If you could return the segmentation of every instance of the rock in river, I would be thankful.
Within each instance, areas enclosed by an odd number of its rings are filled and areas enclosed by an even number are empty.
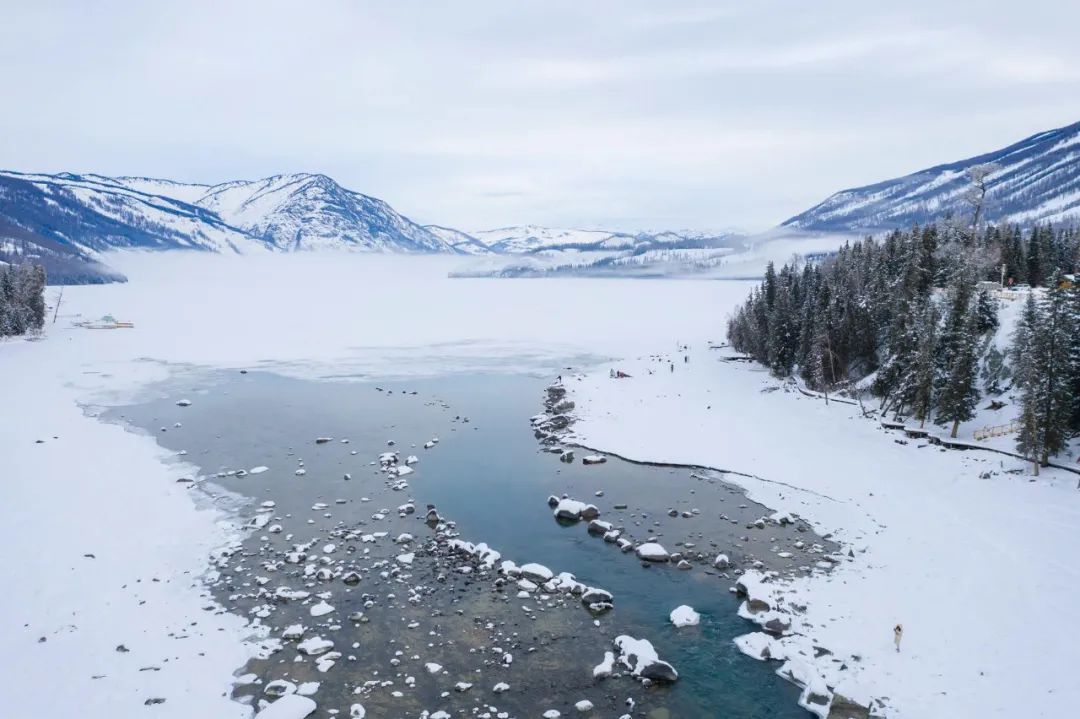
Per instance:
[[[637,556],[644,560],[655,562],[666,562],[670,556],[666,549],[660,544],[653,542],[650,542],[639,545],[636,549]]]
[[[289,694],[272,703],[255,715],[254,719],[303,719],[313,713],[317,707],[316,702],[309,698],[293,694]]]

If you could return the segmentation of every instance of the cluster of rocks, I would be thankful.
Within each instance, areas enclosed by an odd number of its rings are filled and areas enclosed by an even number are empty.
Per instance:
[[[739,504],[741,519],[719,513],[720,521],[743,526],[756,533],[772,530],[784,533],[780,541],[774,536],[743,536],[727,551],[711,555],[695,550],[694,542],[678,541],[679,551],[669,552],[654,535],[637,542],[627,535],[627,528],[600,518],[600,508],[566,496],[553,496],[547,498],[557,520],[564,522],[586,521],[588,533],[616,545],[624,552],[633,552],[643,565],[670,564],[687,571],[699,563],[724,577],[734,577],[736,582],[732,590],[742,597],[739,615],[759,625],[762,630],[739,638],[737,643],[743,652],[758,659],[783,661],[779,673],[804,689],[799,703],[822,717],[864,717],[868,707],[830,688],[844,677],[840,659],[828,663],[835,664],[837,675],[824,679],[812,667],[821,666],[821,657],[802,654],[798,642],[789,641],[795,616],[803,609],[796,604],[784,604],[780,571],[766,569],[773,566],[787,574],[830,570],[844,559],[830,543],[798,538],[798,533],[807,533],[810,527],[789,512],[779,511],[756,517],[746,517],[747,504]],[[531,419],[537,438],[552,451],[566,436],[560,408],[574,406],[566,398],[562,386],[549,387],[544,413]],[[701,618],[690,606],[680,606],[671,613],[670,620],[677,627],[695,626]],[[668,518],[692,520],[703,515],[697,507],[667,509]],[[610,676],[614,670],[616,653],[608,652],[594,671],[596,676]],[[742,548],[762,544],[769,549],[755,555]],[[739,558],[746,568],[737,567],[733,561],[734,549],[743,549]],[[601,454],[585,458],[584,463],[605,461]],[[691,476],[705,480],[705,473],[695,471]],[[630,646],[637,646],[632,638],[620,638]],[[837,712],[829,714],[831,706],[838,707]],[[626,664],[620,652],[619,661]]]
[[[731,590],[743,599],[738,612],[740,616],[758,624],[762,630],[735,638],[736,646],[745,654],[759,660],[782,662],[777,673],[801,688],[799,704],[823,719],[868,719],[875,702],[858,689],[851,680],[846,661],[818,647],[809,647],[792,627],[805,609],[785,596],[791,590],[781,582],[779,572],[751,570],[744,573]]]
[[[536,438],[547,450],[560,454],[560,460],[571,463],[574,459],[574,450],[560,447],[575,419],[571,413],[575,407],[574,403],[566,398],[566,390],[561,383],[554,383],[545,389],[544,412],[529,418]]]
[[[350,718],[404,711],[423,699],[419,714],[431,718],[458,716],[462,700],[481,709],[480,716],[501,717],[522,716],[529,704],[518,692],[525,692],[532,678],[512,679],[515,658],[531,659],[539,647],[528,644],[519,622],[548,627],[562,608],[583,607],[595,616],[612,610],[615,601],[611,593],[578,581],[573,575],[530,562],[517,565],[486,544],[467,542],[459,537],[454,522],[443,519],[434,507],[419,513],[414,499],[381,507],[362,496],[375,510],[355,522],[335,521],[333,508],[350,500],[310,504],[312,520],[284,513],[273,499],[261,503],[249,525],[254,531],[249,540],[223,549],[215,557],[217,574],[210,579],[226,605],[250,615],[254,626],[266,628],[277,641],[268,656],[252,663],[258,669],[237,680],[236,698],[256,705],[260,719],[283,719],[315,710],[314,694],[347,706]],[[466,657],[453,649],[478,628],[488,634],[489,650],[479,655],[478,671],[507,677],[482,688],[459,661],[447,663],[445,653]],[[371,462],[373,473],[383,475],[386,493],[406,490],[400,470],[416,464],[416,457],[388,450]],[[485,598],[489,615],[500,617],[477,624],[474,610],[445,614],[447,605]],[[389,623],[390,629],[374,647],[340,637]],[[595,695],[571,703],[576,712],[592,711],[593,705],[610,704],[610,697]],[[556,622],[575,634],[577,621],[567,617]],[[447,687],[436,695],[419,687],[433,682]],[[399,525],[422,519],[421,533]],[[334,668],[343,662],[355,665],[341,675]],[[274,661],[281,654],[295,653],[295,661]],[[443,653],[438,662],[429,660],[433,648]],[[391,646],[400,646],[387,659],[386,638]],[[403,671],[410,662],[423,669],[419,671]],[[361,681],[363,665],[371,678]],[[380,672],[374,656],[385,662]]]

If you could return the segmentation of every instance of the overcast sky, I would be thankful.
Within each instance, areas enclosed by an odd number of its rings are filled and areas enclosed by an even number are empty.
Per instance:
[[[754,2],[459,1],[215,2],[62,2],[6,0],[0,23],[0,167],[26,171],[134,174],[210,183],[299,171],[324,172],[354,190],[383,198],[413,219],[473,229],[523,223],[627,229],[764,229],[837,191],[1000,147],[1032,134],[1080,120],[1080,2],[1052,1]]]

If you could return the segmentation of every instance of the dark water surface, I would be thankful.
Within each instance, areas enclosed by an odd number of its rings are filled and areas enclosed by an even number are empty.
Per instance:
[[[532,672],[552,671],[543,699],[569,716],[592,682],[591,672],[617,633],[649,639],[681,675],[671,688],[644,694],[630,679],[607,679],[602,689],[609,703],[598,702],[591,716],[619,716],[625,696],[640,697],[634,716],[775,718],[810,716],[796,705],[797,690],[774,674],[774,667],[739,654],[731,639],[757,628],[736,616],[737,600],[728,592],[732,582],[698,563],[691,572],[664,565],[646,568],[631,554],[586,533],[584,523],[565,527],[555,522],[546,501],[549,494],[568,495],[599,506],[602,519],[626,528],[627,536],[639,541],[654,535],[670,551],[728,553],[739,567],[751,557],[765,558],[798,539],[815,540],[790,528],[746,529],[746,523],[768,512],[714,475],[688,469],[637,465],[612,458],[603,465],[566,464],[538,447],[527,418],[541,411],[545,382],[534,377],[504,374],[468,375],[400,382],[307,381],[256,372],[183,375],[156,387],[154,400],[109,411],[106,416],[154,432],[163,447],[188,453],[182,458],[198,466],[201,477],[264,465],[271,469],[259,475],[219,477],[212,481],[253,500],[252,513],[264,499],[275,501],[274,516],[299,543],[340,522],[361,522],[367,531],[400,531],[371,520],[372,513],[415,499],[418,515],[408,517],[407,530],[419,536],[426,530],[419,518],[429,502],[454,523],[463,540],[485,542],[516,563],[538,562],[614,593],[616,609],[599,618],[600,628],[580,605],[542,619],[536,629],[564,636],[575,631],[587,639],[551,643],[546,662],[534,661]],[[284,534],[273,537],[256,532],[243,543],[247,556],[232,570],[235,580],[215,591],[234,599],[258,572],[256,554],[287,549]],[[392,439],[401,456],[420,456],[406,490],[389,490],[383,474],[370,464]],[[318,717],[335,707],[348,717],[350,689],[334,685],[347,676],[337,668],[319,676]],[[360,657],[386,659],[387,638],[368,626],[353,625],[337,618]],[[676,630],[667,618],[671,610],[685,603],[702,614],[701,626]],[[535,697],[516,705],[509,693],[501,696],[518,717],[537,716],[549,706]],[[423,706],[432,709],[443,699],[465,716],[476,711],[419,684]],[[395,710],[371,697],[362,699],[370,717],[419,715],[410,709]],[[307,619],[306,606],[281,609],[272,626]],[[281,658],[247,668],[271,679],[287,665]],[[667,509],[700,510],[693,518],[668,517]],[[457,590],[461,606],[488,600]],[[444,653],[441,664],[467,660]],[[425,611],[445,600],[433,593]],[[441,441],[426,451],[422,443],[436,436]],[[256,601],[234,605],[254,613]],[[569,683],[575,693],[555,697]],[[191,407],[177,407],[179,398],[191,399]],[[332,437],[334,441],[316,445],[315,437]],[[502,611],[475,604],[477,612]],[[294,475],[302,460],[306,475]],[[464,628],[458,646],[467,645]]]

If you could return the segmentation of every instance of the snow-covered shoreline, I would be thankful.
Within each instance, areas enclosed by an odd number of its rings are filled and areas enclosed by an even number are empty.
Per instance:
[[[774,656],[782,649],[795,660],[785,667],[801,685],[826,685],[850,698],[880,698],[892,717],[1064,715],[1080,700],[1080,691],[1069,675],[1079,650],[1061,634],[1032,632],[1029,601],[1008,586],[1032,587],[1045,616],[1069,616],[1080,578],[1069,565],[1070,548],[1080,534],[1080,497],[1072,474],[1048,471],[1036,482],[1008,470],[1024,470],[1023,462],[988,453],[964,453],[900,443],[852,406],[819,401],[790,391],[751,364],[718,362],[717,351],[698,349],[677,355],[644,357],[614,365],[631,377],[612,380],[608,366],[565,382],[576,405],[573,439],[583,445],[641,461],[710,466],[747,472],[731,476],[754,500],[809,520],[820,533],[841,542],[853,555],[830,574],[773,582],[765,590],[790,605],[806,605],[805,612],[793,612],[792,634],[772,646]],[[892,628],[899,622],[905,629],[901,653],[894,650]],[[761,636],[745,643],[751,653],[774,640]]]
[[[52,338],[36,343],[13,343],[3,348],[6,376],[20,380],[5,383],[4,415],[19,422],[5,422],[0,443],[7,478],[0,486],[0,537],[10,553],[4,565],[9,577],[0,604],[7,627],[0,635],[4,657],[5,707],[13,716],[124,716],[145,712],[149,703],[161,717],[248,717],[249,710],[229,700],[230,678],[255,650],[244,620],[218,608],[201,581],[213,551],[234,539],[236,530],[229,514],[200,490],[176,481],[192,469],[156,445],[154,439],[99,420],[80,403],[88,400],[86,378],[72,378]],[[125,392],[155,374],[132,372],[123,385]],[[97,375],[97,390],[117,382]]]

